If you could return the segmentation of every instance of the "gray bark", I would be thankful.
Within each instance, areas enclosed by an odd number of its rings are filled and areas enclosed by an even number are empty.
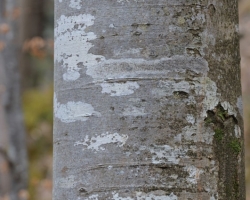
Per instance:
[[[202,0],[103,0],[60,0],[55,2],[55,85],[54,108],[54,200],[66,199],[71,200],[134,200],[172,200],[201,199],[205,200],[224,199],[245,200],[243,136],[239,58],[237,0]]]
[[[24,200],[27,192],[27,165],[26,144],[24,127],[20,101],[21,103],[20,94],[18,59],[18,52],[19,48],[18,37],[18,21],[19,17],[18,2],[14,0],[0,0],[1,9],[0,18],[0,43],[2,44],[2,48],[0,48],[0,119],[0,141],[1,139],[0,146],[0,199]]]

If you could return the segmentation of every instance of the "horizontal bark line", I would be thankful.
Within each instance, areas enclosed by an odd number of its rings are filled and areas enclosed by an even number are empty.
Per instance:
[[[87,191],[82,194],[86,193],[84,194],[90,195],[94,193],[100,193],[104,192],[117,191],[129,189],[131,190],[132,189],[141,191],[142,190],[154,191],[161,190],[166,192],[178,194],[181,190],[184,191],[197,194],[197,189],[196,187],[192,188],[183,188],[176,186],[176,188],[172,187],[170,188],[166,185],[150,185],[147,184],[143,185],[121,185],[119,188],[118,186],[102,187],[88,191],[87,190],[86,188],[83,188]],[[207,191],[203,188],[201,189],[199,189],[199,193],[207,193]]]

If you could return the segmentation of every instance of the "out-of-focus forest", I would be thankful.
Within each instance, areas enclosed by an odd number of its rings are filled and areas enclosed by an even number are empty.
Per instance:
[[[52,148],[53,144],[52,139],[53,105],[53,58],[54,14],[54,0],[22,0],[20,22],[20,39],[22,43],[20,59],[21,79],[21,84],[22,102],[24,114],[24,119],[26,128],[29,164],[29,176],[28,199],[31,200],[52,200]]]
[[[241,63],[241,67],[242,89],[243,95],[244,111],[244,116],[245,146],[246,180],[246,182],[247,200],[250,200],[250,122],[249,124],[250,118],[250,0],[240,0],[239,3],[239,20],[240,24],[239,28],[240,34],[240,41]]]
[[[26,197],[30,200],[52,200],[52,140],[53,102],[53,34],[53,20],[54,4],[53,0],[22,0],[20,12],[20,33],[21,49],[19,66],[21,73],[21,85],[22,105],[24,113],[24,119],[26,128],[29,163],[29,188]],[[239,0],[240,34],[241,50],[242,85],[244,108],[245,125],[246,163],[247,199],[250,200],[250,123],[248,123],[250,120],[250,84],[250,0]]]

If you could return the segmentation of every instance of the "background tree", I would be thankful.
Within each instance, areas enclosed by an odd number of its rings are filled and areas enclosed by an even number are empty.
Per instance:
[[[241,38],[240,42],[241,50],[240,49],[241,55],[241,73],[242,91],[244,106],[244,118],[245,124],[244,122],[245,144],[245,156],[246,164],[245,162],[246,170],[246,190],[247,194],[246,195],[248,200],[250,199],[250,136],[250,126],[248,122],[250,119],[250,89],[249,91],[250,83],[250,53],[249,49],[250,35],[250,25],[249,27],[250,17],[249,13],[250,9],[250,1],[248,0],[240,0],[239,2],[239,6],[240,34]]]
[[[54,0],[38,0],[34,1],[26,0],[21,0],[21,24],[20,37],[22,45],[20,59],[21,57],[20,66],[22,77],[22,100],[24,112],[24,116],[27,134],[27,140],[29,163],[29,200],[52,200],[52,134],[53,108],[53,39],[54,35],[53,31],[54,27],[53,23],[54,19],[53,15],[54,11]]]
[[[21,18],[21,27],[20,36],[22,44],[22,52],[20,58],[20,66],[22,74],[22,86],[23,90],[38,87],[45,84],[44,76],[46,76],[46,73],[53,74],[50,72],[51,66],[48,70],[47,64],[43,62],[48,60],[48,49],[50,48],[52,41],[48,41],[48,38],[51,38],[53,35],[53,23],[51,23],[50,16],[53,10],[53,5],[51,0],[21,0],[21,7],[22,11]]]
[[[0,138],[0,199],[22,200],[27,198],[27,165],[26,144],[25,133],[23,124],[23,120],[20,103],[20,93],[18,61],[18,49],[19,51],[18,35],[19,31],[18,26],[18,20],[20,12],[18,2],[14,0],[1,0],[0,3],[1,7],[0,12],[0,89],[0,126],[1,124]]]
[[[213,199],[245,199],[244,178],[242,103],[240,81],[237,2],[224,0],[218,2],[207,0],[203,1],[193,0],[187,1],[157,0],[128,0],[106,1],[89,0],[65,1],[56,1],[55,55],[54,138],[54,199],[83,199],[87,200],[116,199]]]

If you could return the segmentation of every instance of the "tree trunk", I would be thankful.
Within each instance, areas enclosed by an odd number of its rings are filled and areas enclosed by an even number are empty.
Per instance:
[[[47,0],[21,0],[21,11],[22,9],[21,16],[21,30],[20,32],[22,44],[24,48],[24,46],[26,42],[31,41],[32,38],[41,38],[43,37],[44,25],[45,21],[44,10],[45,4]],[[32,55],[31,55],[29,50],[23,48],[22,54],[21,53],[20,65],[22,76],[23,77],[21,82],[22,84],[22,88],[25,89],[32,87],[37,86],[37,85],[39,78],[39,73],[36,66],[35,67],[34,60],[32,63]]]
[[[0,199],[23,200],[27,198],[27,162],[25,133],[24,128],[20,102],[21,102],[20,95],[18,60],[18,52],[19,48],[18,41],[18,26],[19,10],[17,1],[13,0],[0,0],[1,9],[0,10],[0,130],[1,128],[0,135]]]
[[[241,200],[245,199],[243,128],[240,79],[237,4],[237,0],[205,1],[191,0],[116,0],[112,1],[86,0],[69,1],[59,0],[56,4],[55,15],[55,85],[54,108],[54,200],[68,199],[89,200],[104,200],[108,199],[125,200],[143,200],[147,199],[164,200],[184,200],[188,199],[209,200]]]

